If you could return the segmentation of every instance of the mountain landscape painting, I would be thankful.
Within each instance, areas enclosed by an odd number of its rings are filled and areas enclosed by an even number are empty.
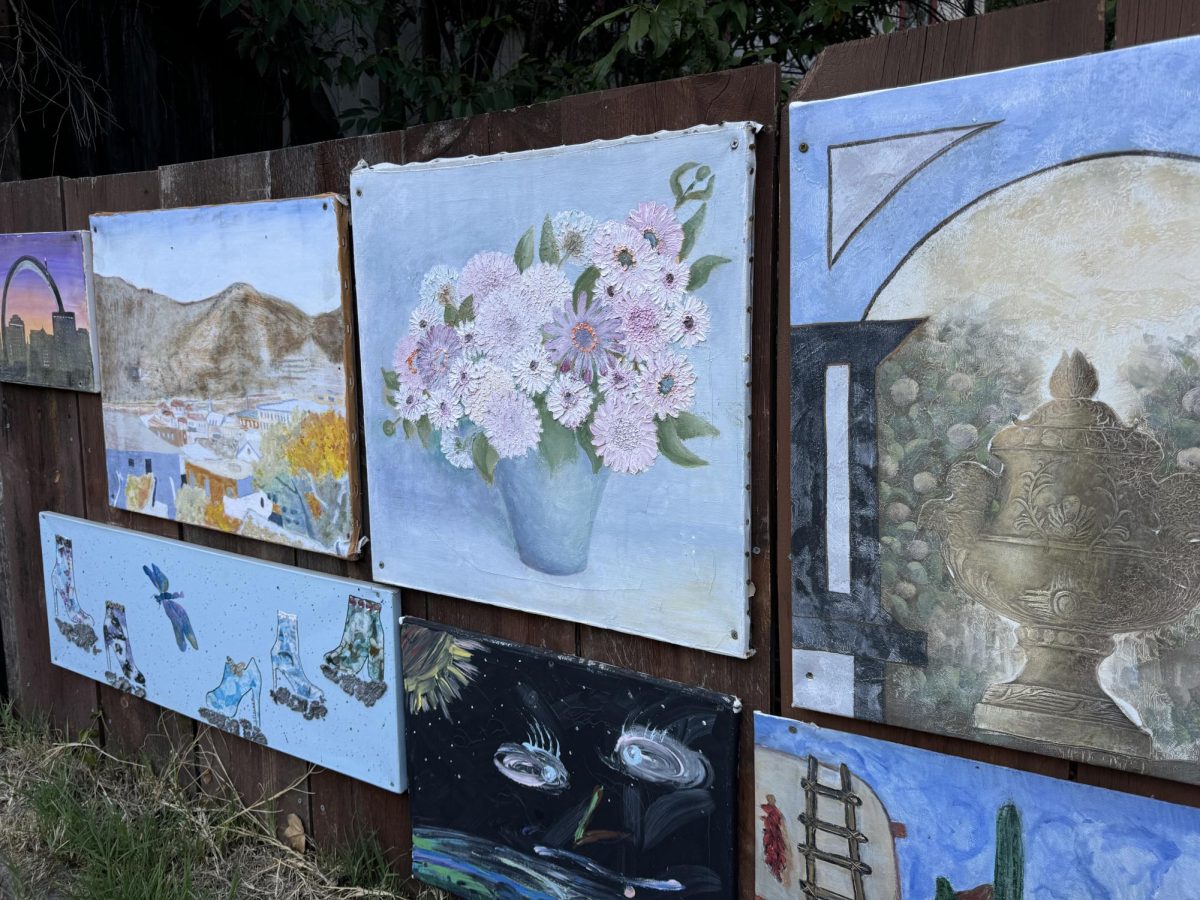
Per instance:
[[[360,531],[353,414],[347,379],[352,369],[348,326],[346,211],[341,198],[328,196],[92,217],[97,305],[107,328],[100,347],[105,386],[103,403],[109,502],[115,507],[341,557],[356,556]]]
[[[0,296],[0,381],[91,392],[99,391],[91,271],[91,244],[88,232],[75,231],[0,235],[0,276],[3,286]]]

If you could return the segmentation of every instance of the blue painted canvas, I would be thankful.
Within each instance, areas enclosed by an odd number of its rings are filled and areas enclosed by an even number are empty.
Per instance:
[[[381,580],[609,628],[730,655],[748,654],[750,244],[755,125],[735,123],[529,152],[360,169],[352,175],[356,278],[373,554]]]
[[[852,735],[755,712],[755,804],[759,815],[755,836],[755,894],[764,900],[819,896],[827,900],[1069,900],[1171,900],[1195,896],[1200,877],[1200,810]]]
[[[1200,39],[1189,39],[791,107],[792,703],[1200,783],[1200,545],[1195,528],[1200,506],[1200,124],[1194,90],[1200,79]]]
[[[57,665],[251,741],[397,793],[406,789],[398,650],[399,592],[393,589],[258,560],[43,511],[41,533],[51,660]]]

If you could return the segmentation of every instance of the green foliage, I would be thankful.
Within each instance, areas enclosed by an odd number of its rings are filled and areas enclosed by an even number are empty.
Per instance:
[[[955,900],[956,893],[950,881],[944,877],[938,876],[936,880],[935,900]]]
[[[683,442],[684,438],[680,433],[678,420],[674,418],[656,420],[658,436],[659,451],[667,459],[673,463],[682,467],[698,467],[708,465],[707,461],[696,455],[685,446]],[[699,417],[691,416],[699,422],[703,422]],[[702,423],[709,428],[713,428],[707,423]]]
[[[477,469],[488,485],[492,484],[494,480],[495,470],[500,458],[498,453],[489,442],[483,432],[479,432],[475,437],[472,443],[472,458]]]
[[[556,420],[548,409],[544,396],[538,396],[533,400],[540,417],[542,428],[538,449],[552,470],[577,458],[578,450],[575,430],[568,428]]]
[[[403,879],[395,873],[388,862],[386,853],[376,833],[372,831],[355,835],[346,843],[334,846],[320,853],[318,859],[319,866],[336,886],[343,888],[356,888],[364,891],[379,892],[389,895],[398,893],[404,885]]]
[[[548,3],[543,0],[472,0],[453,4],[429,0],[196,0],[225,18],[239,54],[254,64],[266,84],[278,86],[282,95],[334,89],[362,97],[356,106],[341,110],[343,133],[372,132],[504,109],[590,90],[716,71],[768,60],[780,63],[788,74],[803,72],[823,47],[895,27],[896,4],[890,0],[776,0],[755,4],[725,0],[666,0],[615,5],[609,0],[592,3]],[[930,0],[907,0],[910,19],[936,20],[939,14]]]
[[[533,263],[534,255],[534,233],[535,229],[532,225],[522,236],[519,240],[514,253],[514,261],[518,269],[523,272]]]

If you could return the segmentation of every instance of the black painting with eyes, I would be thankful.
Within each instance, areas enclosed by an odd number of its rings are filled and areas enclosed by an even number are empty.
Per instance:
[[[740,705],[736,698],[407,617],[402,620],[402,661],[407,704],[407,741],[413,828],[413,871],[421,880],[463,896],[477,898],[555,897],[586,898],[734,897],[736,893],[735,861],[736,759]]]

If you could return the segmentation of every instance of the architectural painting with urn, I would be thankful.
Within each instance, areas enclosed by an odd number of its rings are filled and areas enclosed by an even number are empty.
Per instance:
[[[1186,88],[1200,73],[1194,39],[792,108],[791,435],[791,664],[793,705],[946,733],[1195,782],[1200,779],[1200,322],[1193,291],[1200,273],[1200,129],[1189,109]]]

